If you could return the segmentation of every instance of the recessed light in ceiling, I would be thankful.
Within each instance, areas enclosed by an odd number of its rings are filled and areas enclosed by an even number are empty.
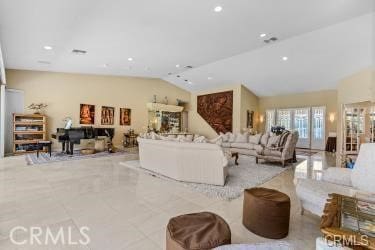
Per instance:
[[[102,64],[101,67],[106,68],[108,67],[108,64],[104,63],[106,64]]]
[[[128,61],[133,61],[133,59],[134,58],[130,57],[129,56]]]
[[[267,36],[267,34],[263,33],[259,35],[261,36],[259,37],[263,38]]]
[[[282,58],[283,61],[287,61],[288,59],[289,58],[285,56],[283,57]]]
[[[206,78],[209,80],[210,80],[214,79],[211,77]]]
[[[180,75],[178,75],[175,77],[180,78]]]
[[[188,81],[188,84],[192,85],[193,83],[190,81]]]
[[[221,7],[223,6],[216,6],[214,9],[215,12],[221,12],[223,8]]]
[[[181,66],[178,64],[177,63],[176,68],[179,68]]]
[[[51,46],[47,45],[43,47],[45,50],[51,50],[54,48]]]

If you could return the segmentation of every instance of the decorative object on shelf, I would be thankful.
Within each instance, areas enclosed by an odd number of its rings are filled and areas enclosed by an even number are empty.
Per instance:
[[[114,114],[115,108],[113,107],[102,106],[101,115],[101,125],[114,125]]]
[[[85,104],[80,104],[80,124],[89,125],[91,125],[95,124],[95,105]]]
[[[131,109],[125,108],[120,108],[120,125],[123,126],[130,126],[131,124]]]
[[[30,104],[27,108],[31,110],[34,110],[34,114],[40,114],[38,115],[42,114],[42,110],[47,107],[48,107],[48,105],[43,103],[34,103]]]
[[[227,92],[222,92],[204,95],[197,96],[197,111],[206,122],[218,133],[223,132],[221,133],[232,132],[232,127],[233,105],[233,91],[225,91]]]
[[[187,104],[188,103],[182,100],[177,98],[176,100],[177,104],[177,106],[183,106]]]
[[[159,111],[176,112],[182,112],[184,109],[184,107],[180,106],[172,105],[168,105],[160,103],[147,103],[146,105],[149,111]]]
[[[254,123],[253,125],[253,123],[254,111],[251,111],[247,110],[247,121],[246,125],[247,123],[247,128],[253,128]]]
[[[166,95],[164,99],[164,104],[168,105],[168,99]]]
[[[13,114],[13,154],[31,153],[35,152],[40,149],[38,142],[46,141],[46,128],[47,124],[46,120],[46,116],[37,114]]]
[[[153,95],[153,103],[157,103],[157,95]]]
[[[63,122],[65,122],[64,130],[65,129],[69,130],[72,126],[72,119],[71,117],[67,117],[63,119]]]

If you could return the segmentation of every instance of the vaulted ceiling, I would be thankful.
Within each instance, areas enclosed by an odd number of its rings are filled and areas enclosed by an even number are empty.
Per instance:
[[[0,42],[2,46],[6,68],[113,75],[121,75],[162,78],[183,88],[193,91],[202,90],[234,83],[242,83],[258,95],[272,95],[334,88],[338,80],[348,75],[371,65],[373,52],[374,0],[235,0],[178,1],[174,0],[95,0],[35,0],[31,1],[19,0],[0,0]],[[72,53],[73,48],[88,51],[84,56]],[[266,44],[262,41],[271,37],[278,37],[276,42]],[[222,12],[213,11],[216,6],[222,6]],[[192,69],[184,68],[191,65]],[[265,37],[259,37],[264,33]]]

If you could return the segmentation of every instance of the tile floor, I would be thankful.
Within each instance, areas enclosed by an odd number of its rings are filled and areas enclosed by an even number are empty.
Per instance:
[[[241,224],[242,210],[242,197],[229,202],[209,198],[185,188],[127,168],[119,164],[120,161],[137,159],[137,155],[130,155],[56,163],[45,165],[27,166],[23,156],[0,159],[0,249],[84,249],[113,250],[117,249],[138,250],[165,249],[165,228],[169,218],[181,214],[202,211],[211,211],[220,215],[231,225],[233,243],[265,242],[270,240],[255,235],[246,230]],[[305,156],[303,161],[294,169],[289,169],[261,186],[278,189],[291,196],[292,206],[289,236],[284,240],[292,243],[299,249],[315,249],[315,239],[319,234],[319,218],[307,213],[301,217],[299,203],[296,197],[293,181],[295,177],[304,178],[320,178],[322,169],[334,165],[334,157],[329,154],[320,153],[312,156]],[[13,245],[9,238],[11,229],[17,226],[29,227],[36,226],[49,227],[53,233],[61,227],[65,230],[71,230],[72,239],[82,239],[79,229],[84,226],[89,227],[90,244],[86,246],[78,245],[65,245],[61,243],[56,246],[40,246],[39,244]],[[30,236],[27,232],[18,231],[14,238],[20,241]]]

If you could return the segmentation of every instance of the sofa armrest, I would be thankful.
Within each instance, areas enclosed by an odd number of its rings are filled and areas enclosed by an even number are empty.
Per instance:
[[[322,179],[324,181],[340,185],[348,186],[350,187],[352,186],[351,177],[352,170],[347,168],[331,167],[323,171]]]

